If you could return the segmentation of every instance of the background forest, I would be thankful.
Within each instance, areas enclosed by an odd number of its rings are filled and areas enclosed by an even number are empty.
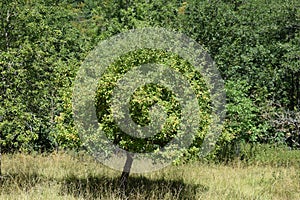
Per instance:
[[[196,0],[183,1],[179,0],[103,0],[99,1],[87,0],[25,0],[1,0],[0,6],[0,134],[1,151],[6,153],[18,151],[26,152],[39,151],[49,151],[60,149],[82,149],[82,143],[74,125],[72,113],[72,87],[78,69],[89,52],[101,41],[121,32],[136,28],[151,27],[160,27],[184,33],[205,47],[214,60],[225,81],[227,100],[225,125],[213,157],[221,160],[231,158],[236,151],[237,146],[256,143],[285,144],[292,148],[300,147],[300,14],[300,3],[296,0],[254,0],[250,1],[236,0],[220,0],[216,1]]]
[[[294,0],[86,0],[0,0],[0,199],[149,199],[300,199],[300,153],[300,0]],[[117,78],[132,66],[148,63],[158,63],[170,65],[190,78],[190,82],[197,96],[202,113],[198,131],[190,147],[182,152],[181,156],[170,165],[156,172],[127,175],[125,187],[122,187],[122,175],[98,162],[90,155],[74,121],[72,98],[76,76],[85,59],[98,43],[122,32],[145,27],[155,27],[183,33],[198,42],[212,57],[225,82],[226,98],[226,116],[223,129],[213,152],[203,159],[198,157],[209,122],[210,99],[201,75],[192,71],[189,63],[178,56],[167,52],[144,49],[128,53],[115,62],[99,82],[95,97],[95,101],[98,117],[110,139],[126,150],[143,153],[154,149],[155,145],[162,146],[172,138],[177,132],[176,126],[180,112],[173,94],[164,88],[149,84],[136,90],[132,98],[131,105],[132,118],[139,124],[149,124],[149,108],[155,102],[162,102],[169,114],[166,128],[154,137],[152,141],[133,139],[124,133],[120,133],[109,112],[110,95]]]

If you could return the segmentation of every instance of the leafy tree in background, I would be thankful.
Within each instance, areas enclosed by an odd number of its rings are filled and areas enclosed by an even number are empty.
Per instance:
[[[261,142],[271,142],[277,134],[276,140],[284,140],[284,137],[279,138],[278,131],[273,125],[271,117],[265,119],[265,113],[271,111],[273,107],[278,108],[275,112],[280,112],[281,109],[288,110],[299,110],[299,77],[299,57],[299,25],[299,1],[283,1],[279,0],[268,2],[257,0],[252,2],[238,1],[215,1],[211,2],[203,1],[187,1],[185,12],[180,18],[182,25],[180,30],[195,38],[200,43],[206,46],[217,64],[225,80],[235,82],[235,84],[227,84],[227,87],[239,87],[240,83],[246,84],[248,89],[244,90],[247,101],[237,103],[244,109],[251,110],[246,102],[250,102],[257,111],[249,112],[248,118],[252,118],[251,115],[255,115],[257,120],[249,121],[248,130],[244,130],[240,127],[233,129],[235,135],[248,136],[248,138],[243,137],[246,141]],[[234,113],[229,102],[228,115],[228,123],[235,124]],[[238,99],[237,93],[229,92],[233,88],[228,88],[228,98],[230,103],[232,99]],[[238,127],[244,125],[238,122]],[[251,131],[254,126],[257,131]],[[240,112],[237,117],[242,117]],[[245,134],[250,131],[252,134]]]
[[[79,33],[68,23],[73,17],[72,12],[58,6],[47,6],[41,1],[37,1],[30,3],[12,1],[3,1],[1,8],[3,10],[1,34],[6,37],[1,37],[1,53],[0,57],[1,67],[1,75],[2,79],[1,84],[1,116],[3,116],[3,120],[1,124],[2,135],[1,135],[3,151],[11,151],[15,149],[31,150],[34,149],[48,149],[67,146],[77,146],[79,141],[72,124],[71,105],[69,97],[71,94],[72,79],[75,75],[78,64],[78,60],[82,51],[80,42]]]

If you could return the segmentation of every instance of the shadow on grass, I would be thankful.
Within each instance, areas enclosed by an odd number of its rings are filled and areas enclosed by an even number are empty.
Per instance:
[[[126,194],[126,199],[153,199],[155,196],[155,199],[165,199],[166,196],[171,199],[196,199],[196,193],[202,193],[208,191],[208,187],[200,184],[187,184],[182,181],[184,180],[170,180],[160,179],[154,180],[148,179],[144,177],[130,177]],[[84,199],[107,198],[109,199],[114,198],[121,198],[122,196],[119,187],[119,178],[114,178],[100,177],[90,176],[86,178],[81,179],[74,176],[70,176],[65,178],[64,182],[61,188],[61,195],[72,195],[76,197],[84,197]]]
[[[22,173],[18,173],[4,174],[0,182],[0,191],[2,192],[6,192],[18,190],[27,191],[29,190],[38,184],[43,181],[45,181],[45,178],[39,174],[34,172],[28,173],[30,172],[26,172]]]

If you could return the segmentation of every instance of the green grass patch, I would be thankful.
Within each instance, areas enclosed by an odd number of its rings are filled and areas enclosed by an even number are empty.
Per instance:
[[[174,166],[169,166],[161,170],[155,172],[142,174],[131,174],[127,194],[127,199],[206,199],[300,199],[300,178],[299,151],[289,149],[281,147],[260,146],[255,156],[246,163],[244,161],[236,160],[226,165],[200,162],[196,162]],[[110,169],[96,162],[93,158],[86,154],[81,152],[61,152],[44,155],[38,154],[4,154],[2,164],[3,178],[0,189],[0,199],[95,199],[123,199],[119,189],[118,180],[121,173]]]

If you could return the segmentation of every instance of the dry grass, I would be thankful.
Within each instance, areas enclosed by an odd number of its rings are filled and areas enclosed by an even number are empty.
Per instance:
[[[194,163],[177,166],[170,166],[162,170],[156,172],[139,175],[135,174],[131,176],[128,199],[265,199],[300,199],[300,169],[299,165],[284,166],[258,165],[259,164],[246,165],[239,162],[235,162],[229,165],[222,165],[198,163]],[[0,199],[28,199],[32,200],[39,199],[120,199],[120,193],[118,189],[118,177],[120,173],[107,168],[94,161],[94,159],[82,153],[55,153],[48,155],[29,155],[23,154],[3,155],[3,169],[4,177],[0,191]]]

